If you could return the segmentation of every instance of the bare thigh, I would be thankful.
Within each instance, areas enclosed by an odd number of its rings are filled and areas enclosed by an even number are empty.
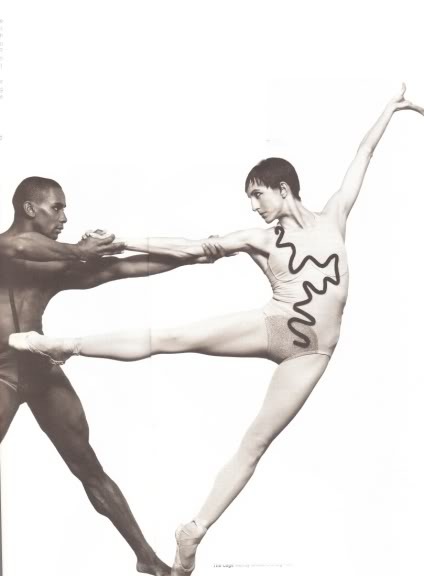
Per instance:
[[[267,358],[268,339],[264,316],[261,310],[247,311],[203,320],[180,327],[163,330],[152,330],[151,336],[152,354],[192,352],[210,355],[241,357],[256,357]]]
[[[100,466],[94,452],[89,443],[89,428],[81,401],[64,373],[60,368],[56,367],[48,374],[43,374],[48,382],[44,382],[40,392],[27,399],[28,405],[41,428],[47,435],[73,473],[79,477],[89,475],[98,471]]]
[[[254,455],[263,453],[270,444],[291,421],[303,406],[328,365],[329,357],[319,354],[311,354],[291,359],[282,363],[276,369],[268,389],[262,406],[258,414],[247,431],[242,442],[247,449],[251,449]]]

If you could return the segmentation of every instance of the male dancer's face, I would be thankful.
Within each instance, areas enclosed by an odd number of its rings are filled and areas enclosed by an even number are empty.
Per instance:
[[[64,225],[67,221],[65,213],[66,201],[62,188],[53,187],[46,190],[38,202],[32,202],[35,214],[33,220],[34,230],[52,239],[56,240],[63,229]]]

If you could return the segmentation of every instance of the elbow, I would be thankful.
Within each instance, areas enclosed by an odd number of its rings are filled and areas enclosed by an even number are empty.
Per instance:
[[[369,160],[372,158],[374,151],[374,147],[373,147],[366,143],[362,143],[359,147],[358,151],[358,155],[360,155],[364,157]]]
[[[26,251],[25,241],[19,240],[18,239],[12,248],[13,256],[18,258],[22,258],[25,257]]]
[[[1,254],[9,258],[25,259],[28,254],[28,242],[20,236],[7,236],[0,239],[0,250]]]

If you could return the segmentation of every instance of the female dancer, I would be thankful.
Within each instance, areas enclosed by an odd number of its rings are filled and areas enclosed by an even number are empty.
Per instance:
[[[328,201],[322,212],[313,214],[302,203],[299,194],[299,181],[293,166],[283,159],[271,158],[260,162],[247,176],[245,189],[253,209],[269,224],[277,220],[277,227],[236,232],[219,238],[219,245],[228,254],[238,251],[247,252],[269,279],[273,292],[273,299],[261,309],[198,322],[181,328],[78,338],[56,339],[45,337],[33,332],[11,335],[10,345],[20,350],[28,350],[51,357],[52,361],[62,363],[73,354],[129,361],[141,359],[160,353],[194,352],[211,355],[268,358],[278,364],[260,411],[245,434],[235,455],[219,473],[211,492],[197,516],[189,523],[176,530],[177,549],[172,576],[189,575],[194,569],[196,548],[208,529],[221,515],[251,478],[260,459],[272,442],[300,410],[325,370],[338,340],[341,320],[348,290],[348,270],[344,240],[347,218],[360,190],[370,159],[394,112],[409,108],[424,115],[424,109],[404,99],[405,84],[399,94],[388,103],[381,115],[362,141],[339,189]],[[126,249],[158,255],[203,254],[205,244],[216,241],[193,241],[178,239],[146,238],[126,241]]]

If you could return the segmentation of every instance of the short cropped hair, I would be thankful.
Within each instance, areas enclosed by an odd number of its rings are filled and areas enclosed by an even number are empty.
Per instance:
[[[300,185],[298,176],[294,167],[287,161],[281,158],[269,158],[261,161],[250,171],[246,179],[245,186],[245,191],[247,191],[249,185],[256,183],[274,189],[279,189],[281,182],[286,182],[289,186],[293,195],[296,199],[300,199]]]
[[[57,188],[61,189],[61,186],[55,181],[51,179],[34,176],[25,179],[19,184],[14,193],[12,201],[15,211],[15,212],[19,212],[23,210],[23,204],[27,201],[39,201],[47,190],[51,188]]]

